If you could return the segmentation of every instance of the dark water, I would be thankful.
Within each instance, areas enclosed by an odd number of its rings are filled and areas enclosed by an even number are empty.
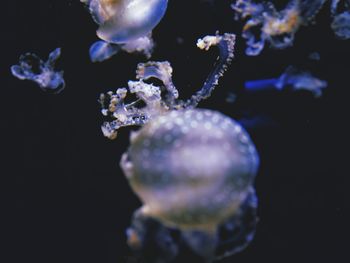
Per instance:
[[[132,212],[141,205],[130,189],[118,165],[122,153],[127,149],[129,129],[122,130],[117,140],[111,142],[102,136],[100,129],[102,119],[97,101],[99,93],[124,86],[135,76],[136,63],[147,60],[142,56],[123,53],[106,62],[94,65],[89,61],[88,49],[96,39],[95,32],[96,26],[80,1],[50,0],[6,0],[2,2],[1,75],[1,119],[3,162],[1,174],[3,192],[1,216],[5,221],[1,236],[6,244],[2,248],[6,263],[19,262],[109,263],[126,262],[130,255],[125,243],[125,229],[129,224]],[[247,249],[223,262],[317,262],[321,260],[332,262],[347,262],[349,197],[347,159],[349,153],[345,128],[348,118],[347,111],[350,74],[350,42],[337,40],[330,28],[329,9],[327,5],[316,18],[316,24],[301,28],[297,34],[294,46],[285,50],[266,49],[259,57],[247,57],[244,53],[245,42],[238,36],[236,57],[211,98],[199,106],[218,110],[234,118],[243,120],[261,155],[261,167],[255,184],[259,200],[259,223],[255,239]],[[206,53],[197,49],[195,45],[196,39],[216,31],[240,33],[242,24],[234,22],[229,1],[218,1],[214,4],[197,0],[171,0],[165,17],[153,34],[157,47],[151,60],[170,61],[174,69],[174,81],[182,96],[187,97],[200,87],[211,68],[216,56],[215,50]],[[28,51],[33,52],[44,58],[56,47],[62,47],[62,57],[57,68],[65,70],[66,89],[59,95],[46,94],[31,82],[19,81],[10,75],[9,67],[17,62],[20,55]],[[272,78],[280,75],[289,64],[310,70],[317,76],[328,81],[329,85],[322,98],[316,100],[307,92],[272,92],[256,94],[243,94],[243,84],[246,80]],[[237,92],[237,101],[233,104],[226,103],[226,98],[230,92]],[[306,59],[311,52],[318,52],[322,59],[317,62]]]

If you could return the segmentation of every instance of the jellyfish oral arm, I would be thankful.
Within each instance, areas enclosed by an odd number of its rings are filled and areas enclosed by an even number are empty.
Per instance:
[[[222,36],[217,35],[215,36],[207,36],[204,38],[198,40],[197,45],[200,49],[207,50],[212,46],[217,46],[220,53],[213,71],[209,75],[202,88],[193,95],[189,100],[185,102],[184,106],[187,108],[192,108],[196,107],[201,100],[206,99],[210,96],[213,91],[218,84],[219,78],[222,77],[228,66],[231,62],[234,57],[234,52],[235,40],[236,38],[234,34],[228,34],[226,33]]]
[[[156,62],[152,61],[145,63],[140,63],[137,68],[136,75],[137,81],[128,81],[128,89],[124,88],[119,89],[115,92],[108,92],[107,95],[101,94],[99,102],[102,108],[102,114],[113,121],[105,122],[102,127],[103,134],[110,139],[116,138],[117,130],[123,126],[140,125],[144,124],[154,117],[170,110],[174,110],[191,108],[195,108],[201,100],[208,98],[218,83],[219,78],[222,76],[234,56],[235,34],[225,34],[223,35],[207,36],[199,40],[197,46],[202,49],[207,50],[212,46],[219,46],[220,54],[214,69],[201,89],[187,101],[178,100],[179,93],[172,81],[172,74],[173,70],[169,62]],[[128,91],[136,95],[137,100],[128,104],[124,103]],[[160,87],[147,82],[153,78],[158,79],[164,84]],[[144,107],[140,106],[140,102],[144,102]],[[162,92],[166,93],[162,98]]]

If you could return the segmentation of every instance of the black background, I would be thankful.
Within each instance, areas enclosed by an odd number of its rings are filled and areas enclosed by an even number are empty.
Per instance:
[[[102,136],[100,129],[102,118],[97,100],[99,93],[125,86],[128,80],[134,79],[137,63],[147,61],[142,55],[122,53],[103,63],[93,64],[89,61],[88,49],[97,38],[95,34],[96,26],[84,6],[78,1],[52,0],[6,0],[2,2],[1,73],[1,108],[2,152],[2,201],[1,216],[5,221],[1,235],[5,243],[2,247],[2,262],[80,262],[116,263],[128,261],[130,255],[125,244],[125,231],[133,211],[141,205],[130,189],[118,165],[122,153],[127,149],[130,128],[122,130],[117,140],[109,141]],[[283,50],[265,49],[259,57],[246,57],[244,40],[239,37],[242,24],[235,22],[229,1],[170,0],[167,14],[153,33],[157,45],[152,60],[169,60],[174,68],[174,81],[182,96],[186,98],[201,86],[212,67],[217,53],[215,49],[206,53],[195,48],[196,39],[216,31],[238,33],[236,57],[211,98],[199,106],[217,110],[243,122],[255,143],[261,156],[261,166],[256,181],[256,188],[259,199],[259,223],[255,239],[247,249],[223,262],[317,262],[321,260],[332,262],[348,262],[348,224],[349,200],[347,179],[349,172],[347,165],[349,155],[344,127],[349,118],[345,117],[350,75],[350,42],[337,40],[330,28],[329,6],[327,4],[315,19],[316,23],[300,29],[293,47]],[[45,58],[55,47],[62,47],[62,56],[57,68],[65,70],[66,89],[60,95],[51,95],[40,90],[35,83],[18,80],[10,75],[10,66],[17,63],[19,55],[29,51]],[[246,80],[278,77],[289,64],[310,70],[319,77],[328,81],[329,85],[322,98],[315,100],[309,92],[272,92],[256,94],[243,93],[243,84]],[[307,59],[310,52],[320,52],[321,60],[317,62]],[[225,102],[229,92],[235,92],[238,97],[234,104]]]

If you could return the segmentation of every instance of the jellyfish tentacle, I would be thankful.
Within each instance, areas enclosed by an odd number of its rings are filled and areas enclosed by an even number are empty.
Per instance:
[[[57,48],[49,54],[48,59],[45,63],[45,66],[51,69],[53,69],[57,60],[60,58],[61,54],[61,48]]]
[[[218,244],[215,256],[215,260],[220,260],[227,257],[231,256],[245,249],[252,241],[255,235],[258,219],[257,215],[258,199],[255,192],[255,189],[251,186],[249,190],[247,197],[235,215],[228,219],[218,227]]]
[[[101,106],[101,111],[104,116],[114,119],[110,122],[104,122],[101,128],[104,135],[110,139],[115,139],[117,135],[117,130],[122,127],[131,126],[143,126],[155,113],[162,111],[163,103],[162,104],[160,93],[161,93],[160,88],[151,84],[148,84],[141,81],[129,81],[128,84],[129,91],[137,96],[137,100],[127,104],[124,101],[127,95],[128,91],[126,88],[120,88],[115,92],[108,92],[106,97],[105,93],[100,95],[99,102]],[[135,107],[142,102],[143,102],[147,105],[142,108]]]
[[[172,80],[172,74],[173,70],[169,62],[165,61],[161,62],[150,61],[146,63],[140,63],[137,68],[136,73],[136,77],[137,81],[128,81],[128,89],[125,88],[119,89],[115,92],[108,92],[107,95],[101,94],[99,101],[101,105],[103,115],[112,119],[112,122],[105,122],[102,127],[103,134],[110,139],[115,139],[117,134],[118,129],[125,126],[140,125],[144,124],[154,117],[171,110],[178,110],[196,107],[201,100],[209,97],[217,84],[219,79],[223,74],[233,58],[233,54],[235,41],[235,35],[227,33],[223,35],[207,36],[199,40],[197,45],[202,49],[208,50],[212,46],[218,46],[220,51],[220,55],[214,69],[201,89],[186,102],[178,99],[179,93]],[[124,103],[128,90],[137,96],[137,100],[127,104]],[[151,82],[152,77],[159,80],[163,83],[159,86],[147,83],[145,81]],[[142,101],[144,105],[140,105]]]
[[[184,108],[195,108],[201,100],[207,99],[211,94],[215,88],[218,84],[219,78],[222,77],[228,66],[231,62],[234,56],[234,52],[235,40],[236,38],[234,34],[225,33],[224,35],[207,36],[202,39],[198,39],[197,46],[201,49],[208,50],[212,46],[217,46],[219,49],[219,56],[213,69],[207,78],[204,84],[200,90],[184,103]]]
[[[169,62],[166,61],[162,62],[148,61],[150,62],[138,64],[136,72],[136,79],[148,80],[151,78],[155,78],[161,80],[164,85],[165,89],[167,92],[165,102],[170,108],[173,108],[176,102],[176,100],[179,96],[179,93],[172,80],[172,74],[173,70]]]

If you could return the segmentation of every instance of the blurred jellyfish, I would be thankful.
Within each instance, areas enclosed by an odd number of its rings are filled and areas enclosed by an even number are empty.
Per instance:
[[[331,7],[331,13],[333,17],[333,21],[331,25],[331,27],[338,38],[341,39],[345,40],[350,39],[350,1],[348,0],[332,0]]]
[[[142,0],[80,0],[89,7],[90,12],[94,20],[99,26],[97,32],[97,36],[102,40],[93,44],[90,50],[90,57],[93,62],[99,62],[107,59],[116,54],[120,49],[130,53],[137,52],[144,53],[148,58],[151,55],[154,44],[151,35],[153,29],[160,21],[164,15],[167,7],[168,0],[150,0],[146,1]]]
[[[208,262],[233,254],[245,248],[253,238],[257,221],[256,216],[257,201],[253,187],[254,178],[257,172],[259,160],[255,147],[249,136],[239,123],[220,113],[213,110],[195,109],[199,102],[209,97],[233,57],[235,37],[232,33],[223,35],[207,36],[197,42],[199,48],[207,50],[212,46],[219,46],[220,54],[214,69],[209,75],[203,87],[188,100],[178,100],[179,94],[172,80],[172,69],[169,62],[150,62],[138,65],[136,73],[137,81],[129,81],[128,88],[121,88],[100,96],[102,114],[112,120],[103,124],[102,129],[105,136],[111,139],[116,138],[118,129],[123,126],[136,125],[144,126],[138,131],[131,134],[131,146],[121,159],[121,166],[132,188],[144,205],[134,213],[132,224],[127,231],[128,245],[148,262],[172,262],[180,255],[183,247],[190,249],[194,254]],[[138,98],[132,103],[124,103],[128,90]],[[162,83],[161,87],[148,82],[156,78]]]
[[[283,10],[277,11],[273,4],[269,2],[257,3],[250,0],[236,0],[232,7],[236,14],[236,20],[245,20],[245,24],[243,28],[242,36],[245,38],[247,43],[246,54],[250,56],[255,56],[260,54],[266,43],[269,43],[273,48],[282,49],[289,47],[293,44],[295,34],[301,25],[306,25],[318,12],[325,2],[327,0],[291,0]]]
[[[302,71],[290,66],[285,71],[280,77],[271,79],[248,81],[245,84],[245,89],[251,91],[255,91],[271,89],[283,90],[287,89],[298,90],[305,90],[309,91],[317,98],[322,95],[322,90],[328,86],[327,82],[319,79],[313,76],[308,72]]]
[[[56,94],[61,92],[65,87],[65,82],[63,78],[63,71],[55,71],[54,69],[56,61],[58,60],[61,54],[61,49],[57,48],[49,54],[48,60],[45,62],[40,59],[37,55],[31,53],[27,53],[20,56],[19,65],[15,65],[11,67],[11,71],[13,75],[19,79],[24,80],[30,80],[36,82],[42,90],[51,91]]]

